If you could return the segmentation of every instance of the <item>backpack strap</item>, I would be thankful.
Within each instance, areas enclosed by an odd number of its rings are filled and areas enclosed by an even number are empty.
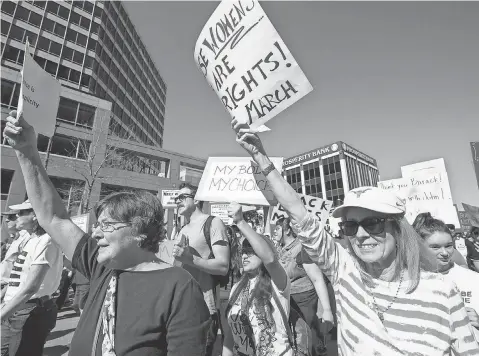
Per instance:
[[[240,281],[236,288],[235,289],[230,295],[228,301],[228,303],[225,309],[225,316],[227,319],[228,315],[228,314],[232,306],[234,305],[240,294],[244,288],[247,282],[245,278],[244,280]]]
[[[288,337],[288,338],[290,345],[293,349],[294,351],[294,345],[295,345],[292,331],[289,322],[289,318],[288,318],[284,309],[275,290],[273,288],[272,293],[272,295],[275,302],[277,306],[283,320],[283,322],[285,326]]]
[[[215,217],[210,215],[206,220],[204,226],[204,233],[205,239],[210,249],[210,254],[209,258],[215,257],[214,256],[211,243],[211,234],[210,236],[211,230],[211,224]]]

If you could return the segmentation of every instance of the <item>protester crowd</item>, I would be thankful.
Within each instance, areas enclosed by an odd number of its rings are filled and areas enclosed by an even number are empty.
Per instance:
[[[227,227],[221,219],[203,213],[203,202],[195,199],[197,187],[187,183],[182,185],[176,201],[179,214],[187,223],[175,232],[174,266],[158,257],[159,248],[166,238],[163,208],[159,199],[148,192],[121,192],[108,195],[94,209],[96,220],[91,234],[85,233],[71,221],[63,203],[44,169],[37,148],[35,131],[16,111],[10,113],[4,134],[15,151],[22,171],[29,199],[2,214],[2,254],[1,355],[41,355],[48,335],[55,326],[58,309],[62,308],[71,283],[76,287],[74,304],[81,315],[70,348],[71,356],[157,355],[198,356],[211,355],[220,336],[223,356],[238,355],[260,356],[327,355],[408,355],[438,356],[451,355],[479,355],[479,296],[470,299],[471,286],[479,286],[479,227],[473,227],[465,236],[455,233],[454,228],[426,213],[419,215],[411,226],[406,219],[404,202],[391,193],[375,187],[359,187],[348,192],[342,205],[333,210],[332,217],[340,219],[338,236],[318,217],[308,212],[294,190],[274,167],[257,135],[235,120],[231,123],[238,143],[260,167],[276,198],[289,215],[272,225],[268,219],[245,213],[241,204],[231,203],[227,209],[233,224]],[[228,286],[228,281],[234,281],[225,308],[220,303],[220,288]],[[327,350],[331,339],[337,339],[337,350]]]

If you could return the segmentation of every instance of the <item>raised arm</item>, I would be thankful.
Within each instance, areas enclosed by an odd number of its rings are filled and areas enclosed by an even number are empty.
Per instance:
[[[296,223],[300,223],[305,217],[307,212],[298,195],[290,185],[286,181],[276,169],[273,169],[266,177],[275,196],[291,218]],[[236,141],[243,147],[258,165],[262,171],[268,168],[272,163],[264,149],[261,141],[257,134],[250,132],[248,125],[238,123],[236,119],[233,119],[232,126],[237,135]]]
[[[243,235],[248,240],[256,255],[260,258],[271,277],[272,280],[278,288],[282,291],[287,287],[287,274],[279,262],[271,245],[260,235],[244,220],[241,205],[237,203],[231,203],[228,209],[228,213]]]
[[[60,247],[67,258],[71,260],[76,247],[79,241],[83,235],[83,231],[72,222],[69,218],[68,213],[61,198],[51,182],[41,161],[37,146],[36,134],[32,126],[28,124],[24,118],[22,113],[17,117],[17,111],[11,111],[7,119],[7,123],[3,133],[7,138],[9,143],[15,151],[22,171],[28,196],[39,223],[52,238]]]

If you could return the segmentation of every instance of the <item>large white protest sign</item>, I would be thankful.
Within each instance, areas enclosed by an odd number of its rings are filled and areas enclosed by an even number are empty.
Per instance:
[[[302,194],[298,194],[301,198],[304,205],[309,212],[315,215],[322,222],[326,222],[329,217],[330,211],[332,207],[333,202],[316,197]],[[271,217],[270,223],[275,224],[280,218],[284,218],[288,217],[287,213],[281,205],[277,204],[274,208]]]
[[[406,206],[406,218],[411,224],[418,214],[424,212],[430,212],[435,218],[443,220],[447,223],[453,224],[459,227],[459,222],[456,210],[452,203],[450,195],[450,190],[447,183],[444,179],[444,172],[439,172],[430,171],[426,172],[415,172],[407,177],[378,182],[378,187],[382,189],[390,191],[402,199]]]
[[[180,191],[181,190],[162,190],[161,194],[161,198],[162,206],[165,208],[174,208],[177,206],[175,202],[175,198],[179,195]]]
[[[241,204],[256,205],[276,205],[277,201],[266,178],[262,173],[260,168],[250,158],[242,157],[210,157],[205,168],[196,194],[195,199],[203,201],[216,202],[237,202]],[[283,158],[270,158],[277,170],[281,171]]]
[[[90,232],[89,231],[89,228],[90,214],[88,213],[84,214],[83,214],[75,216],[70,218],[75,225],[77,225],[80,229],[86,233]]]
[[[224,0],[218,6],[204,27],[196,43],[194,54],[197,65],[232,117],[243,123],[249,123],[253,129],[257,129],[269,120],[310,92],[312,87],[310,83],[261,7],[257,0]]]
[[[230,220],[229,216],[228,215],[228,208],[229,204],[211,204],[210,207],[211,211],[211,215],[220,218],[225,224],[229,224]]]
[[[47,72],[42,69],[34,60],[30,54],[29,44],[26,41],[23,68],[21,72],[22,80],[18,105],[18,113],[23,112],[24,117],[30,125],[34,127],[36,132],[49,137],[53,136],[55,128],[56,119],[60,97],[61,84]]]

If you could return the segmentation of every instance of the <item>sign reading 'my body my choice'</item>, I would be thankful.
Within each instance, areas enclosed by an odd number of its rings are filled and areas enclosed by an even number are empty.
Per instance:
[[[196,43],[194,55],[196,63],[219,98],[232,117],[243,123],[249,123],[252,129],[257,129],[269,120],[310,92],[313,88],[261,7],[257,0],[223,0],[205,25]]]
[[[242,157],[210,157],[204,170],[195,198],[197,200],[213,202],[237,202],[243,204],[267,206],[276,205],[277,201],[266,178],[262,173],[260,167],[255,164],[250,158]],[[277,170],[281,172],[282,162],[283,158],[270,158]]]
[[[47,72],[45,71],[35,62],[30,53],[29,43],[26,42],[23,68],[21,72],[22,78],[22,82],[18,106],[18,113],[23,112],[24,117],[29,124],[33,126],[36,132],[49,137],[53,136],[55,128],[56,119],[60,97],[61,84]]]

